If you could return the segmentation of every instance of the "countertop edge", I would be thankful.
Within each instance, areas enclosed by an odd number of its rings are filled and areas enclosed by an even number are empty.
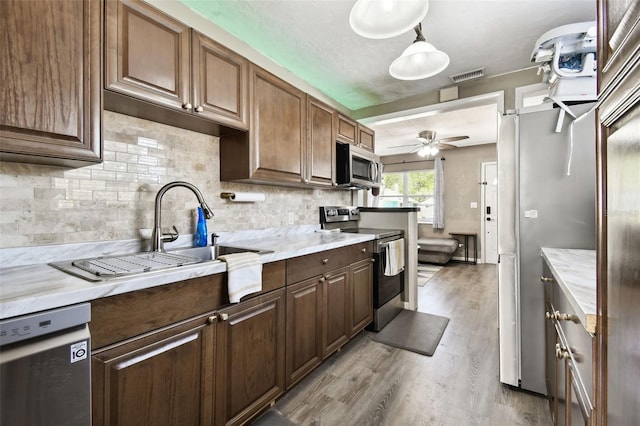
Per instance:
[[[94,300],[115,295],[174,283],[187,280],[226,272],[226,264],[220,260],[204,263],[189,265],[169,270],[150,272],[133,276],[94,282],[65,273],[47,264],[39,264],[0,268],[0,320]],[[308,236],[310,241],[320,239],[325,241],[308,245],[302,248],[277,249],[261,256],[264,264],[356,244],[373,240],[375,236],[366,234],[339,234],[340,238],[324,237],[315,233]],[[255,245],[265,248],[270,244],[274,245],[274,237]],[[10,287],[13,294],[9,295],[8,286],[16,286]],[[47,278],[43,280],[42,275],[46,274]]]
[[[594,334],[596,333],[596,323],[597,316],[596,312],[588,309],[579,300],[570,282],[567,278],[565,273],[559,269],[562,266],[557,263],[557,259],[554,258],[553,253],[557,256],[560,251],[567,251],[571,249],[541,248],[541,255],[549,267],[556,281],[567,298],[572,308],[579,316],[580,321],[587,332]],[[596,277],[595,272],[595,262],[593,265],[594,270],[593,277],[593,296],[594,302],[596,297],[595,286]],[[580,250],[584,252],[596,252],[593,250]],[[571,252],[578,252],[578,250],[571,250]]]

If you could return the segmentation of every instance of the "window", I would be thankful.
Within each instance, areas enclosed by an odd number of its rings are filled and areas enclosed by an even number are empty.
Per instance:
[[[434,170],[427,170],[425,171],[412,171],[397,173],[383,173],[382,183],[378,205],[381,207],[419,207],[418,222],[433,223],[433,218]]]

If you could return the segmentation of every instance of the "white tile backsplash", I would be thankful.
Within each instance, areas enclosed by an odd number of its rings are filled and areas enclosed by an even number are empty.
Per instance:
[[[219,138],[111,112],[105,110],[103,123],[104,137],[104,163],[75,169],[0,161],[0,248],[97,241],[134,240],[150,236],[152,227],[155,195],[164,184],[176,180],[189,181],[200,189],[215,215],[208,223],[208,233],[287,227],[289,211],[293,212],[296,226],[318,224],[318,205],[348,205],[352,197],[348,191],[313,189],[299,189],[262,185],[254,185],[219,182]],[[168,229],[175,225],[182,235],[193,234],[195,225],[197,202],[192,193],[182,188],[173,188],[164,195],[162,217],[163,227]],[[267,200],[260,203],[232,203],[220,198],[220,193],[233,191],[264,192]]]

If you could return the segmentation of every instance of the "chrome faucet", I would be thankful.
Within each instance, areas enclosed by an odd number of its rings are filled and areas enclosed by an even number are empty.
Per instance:
[[[174,241],[178,238],[178,232],[174,225],[174,233],[163,234],[161,227],[161,204],[163,195],[170,189],[176,187],[184,187],[191,190],[197,198],[206,219],[211,219],[213,216],[212,210],[207,205],[199,189],[190,183],[182,181],[174,181],[163,186],[158,192],[155,199],[155,205],[154,228],[152,234],[152,250],[156,252],[164,252],[163,243]]]

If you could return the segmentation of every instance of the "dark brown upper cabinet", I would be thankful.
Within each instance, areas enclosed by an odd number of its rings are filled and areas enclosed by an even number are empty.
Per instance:
[[[156,9],[138,0],[107,0],[105,88],[110,91],[105,97],[105,108],[132,115],[198,131],[217,134],[224,134],[214,123],[245,131],[248,126],[247,117],[248,103],[247,80],[248,60]],[[175,114],[176,110],[185,114]]]
[[[101,43],[103,1],[99,0],[32,0],[28,1],[4,0],[0,2],[0,26],[3,30],[0,46],[3,58],[0,64],[2,87],[0,96],[0,160],[70,166],[74,167],[102,162],[101,123],[102,114],[101,81],[102,58]]]
[[[305,93],[254,64],[250,64],[250,131],[246,134],[236,134],[220,138],[220,180],[295,186],[304,185],[306,150],[306,142],[307,106]]]
[[[375,135],[373,131],[367,127],[341,114],[338,114],[337,123],[337,141],[344,143],[347,143],[358,146],[373,152],[374,148]]]
[[[308,116],[307,127],[307,153],[306,182],[319,186],[334,186],[335,182],[335,155],[336,149],[335,144],[336,138],[335,131],[336,127],[335,124],[337,116],[334,109],[309,95],[307,95],[307,112]]]
[[[368,150],[372,152],[374,151],[374,144],[375,136],[373,130],[360,124],[358,124],[358,130],[359,146]]]

